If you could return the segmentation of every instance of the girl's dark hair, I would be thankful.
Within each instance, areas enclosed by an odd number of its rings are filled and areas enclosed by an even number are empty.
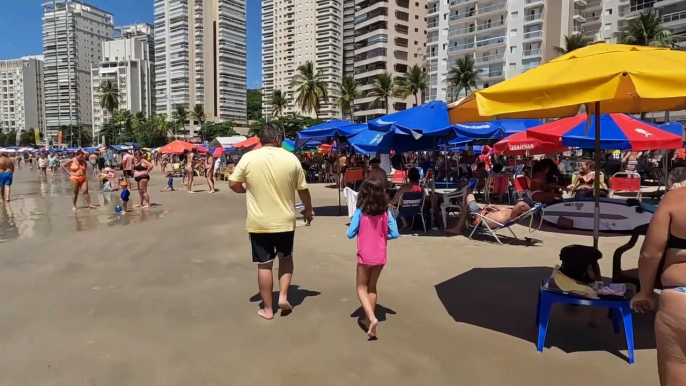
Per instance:
[[[385,182],[380,179],[371,177],[364,180],[359,190],[356,204],[357,208],[361,208],[363,214],[371,216],[382,215],[388,211],[388,200],[385,188]]]

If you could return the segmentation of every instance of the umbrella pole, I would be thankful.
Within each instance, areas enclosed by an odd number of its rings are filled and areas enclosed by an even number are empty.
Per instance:
[[[600,149],[600,102],[595,102],[595,163],[594,193],[594,218],[593,241],[593,247],[598,250],[599,238],[600,208],[600,170],[601,166]]]

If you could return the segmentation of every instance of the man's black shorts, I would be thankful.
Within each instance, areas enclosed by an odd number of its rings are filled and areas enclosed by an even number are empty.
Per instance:
[[[129,178],[133,177],[133,170],[123,170],[123,175],[126,177],[131,177]]]
[[[290,232],[270,233],[249,233],[252,252],[252,258],[253,262],[260,264],[268,263],[272,261],[280,254],[284,257],[292,257],[292,254],[294,242],[294,231],[288,231]]]

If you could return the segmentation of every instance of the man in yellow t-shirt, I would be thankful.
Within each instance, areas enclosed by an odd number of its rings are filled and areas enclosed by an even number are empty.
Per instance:
[[[264,303],[264,308],[258,311],[259,316],[268,320],[273,319],[272,299],[273,279],[272,269],[274,259],[279,258],[279,285],[280,293],[278,303],[283,315],[291,310],[287,297],[293,271],[292,251],[294,242],[295,220],[295,192],[297,191],[304,206],[305,218],[309,225],[314,216],[310,195],[305,178],[304,171],[297,157],[281,147],[281,129],[273,124],[267,124],[260,130],[259,137],[262,148],[248,152],[239,161],[229,180],[229,186],[235,193],[246,193],[247,211],[246,227],[250,237],[253,262],[258,263],[258,280],[259,290]]]

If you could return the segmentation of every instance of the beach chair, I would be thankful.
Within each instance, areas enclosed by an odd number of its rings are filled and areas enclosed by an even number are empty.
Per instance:
[[[407,175],[407,171],[397,170],[393,173],[392,182],[395,185],[403,185],[408,183]]]
[[[344,178],[345,178],[345,185],[354,184],[358,181],[364,180],[364,173],[362,168],[356,167],[350,167],[346,169],[346,170]]]
[[[470,234],[469,239],[473,239],[473,237],[477,231],[488,234],[494,238],[499,244],[504,245],[495,232],[506,229],[510,232],[515,239],[520,240],[511,228],[514,225],[525,219],[529,218],[529,223],[528,225],[529,233],[539,230],[542,226],[545,206],[545,204],[537,204],[528,211],[521,214],[520,216],[505,223],[499,223],[490,219],[489,221],[497,224],[497,227],[491,228],[488,224],[485,216],[480,213],[474,214],[467,225],[473,227],[472,231]],[[538,226],[534,228],[534,216],[540,213],[540,217]]]
[[[528,178],[524,175],[518,175],[513,180],[514,188],[513,197],[514,201],[518,200],[524,197],[524,195],[529,194],[530,190]]]
[[[503,174],[503,175],[492,176],[487,180],[484,191],[486,202],[490,204],[491,196],[492,194],[500,196],[501,195],[507,195],[509,203],[510,197],[508,193],[509,179],[508,175]]]
[[[425,196],[425,192],[404,193],[400,198],[398,204],[398,215],[405,218],[410,218],[412,219],[410,227],[412,228],[416,217],[419,216],[421,219],[423,227],[423,234],[425,234],[427,230],[426,223],[424,218],[423,211]]]
[[[636,193],[636,199],[641,200],[642,193],[641,190],[641,179],[639,174],[634,172],[620,172],[615,174],[611,177],[610,182],[609,198],[613,197],[615,192],[623,192]]]
[[[468,185],[467,185],[458,191],[448,193],[443,195],[444,201],[440,206],[441,214],[444,228],[447,227],[447,215],[449,211],[459,213],[463,210],[466,198],[470,192],[474,190],[478,183],[478,178],[473,178],[469,180]]]

